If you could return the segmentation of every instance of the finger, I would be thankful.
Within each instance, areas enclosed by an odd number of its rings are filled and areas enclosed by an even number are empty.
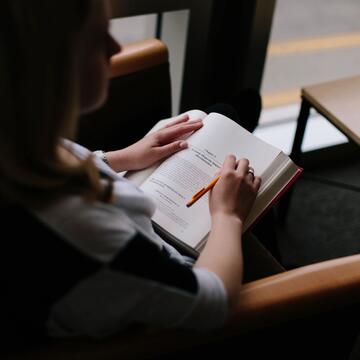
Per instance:
[[[262,180],[261,177],[257,176],[255,176],[253,183],[253,187],[256,192],[258,192],[260,188]]]
[[[222,170],[229,169],[234,170],[236,166],[236,159],[235,155],[231,154],[230,154],[228,155],[227,155],[224,161],[223,165]]]
[[[163,127],[166,128],[182,123],[183,123],[189,120],[189,115],[187,114],[183,114],[181,115],[175,120],[171,122],[165,126]]]
[[[186,134],[190,133],[199,129],[203,126],[202,120],[197,120],[199,121],[194,121],[188,122],[184,124],[180,124],[167,128],[165,128],[157,134],[159,143],[161,144],[163,143],[167,143]]]
[[[157,150],[160,158],[162,158],[168,156],[169,156],[174,153],[187,148],[188,146],[187,142],[182,140],[178,141],[177,141],[158,147]]]
[[[255,178],[253,174],[249,172],[246,174],[246,179],[251,183],[253,182]]]
[[[241,158],[238,163],[237,168],[237,172],[241,175],[245,177],[247,175],[249,166],[249,160],[245,158]]]
[[[254,169],[253,168],[249,166],[247,171],[246,178],[251,182],[253,182],[255,178],[254,171]]]

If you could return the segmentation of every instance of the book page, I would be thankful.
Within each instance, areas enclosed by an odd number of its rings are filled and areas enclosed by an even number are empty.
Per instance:
[[[162,128],[168,124],[178,119],[185,114],[189,114],[189,121],[194,121],[199,119],[203,119],[208,115],[204,112],[199,110],[193,110],[186,112],[177,116],[166,119],[161,120],[154,125],[147,134],[148,135]],[[139,186],[148,178],[159,165],[161,163],[157,163],[150,167],[140,171],[133,171],[123,172],[121,175],[129,179],[130,181]]]
[[[191,199],[192,195],[210,182],[221,167],[225,158],[229,154],[233,154],[238,158],[248,158],[257,175],[262,175],[281,151],[259,139],[228,118],[219,114],[211,113],[203,120],[204,126],[187,139],[189,148],[175,154],[161,164],[146,180],[141,186],[144,191],[153,197],[157,204],[157,209],[153,217],[154,221],[176,237],[192,247],[196,247],[201,240],[206,236],[210,229],[211,221],[208,206],[208,193],[188,209],[185,204]]]

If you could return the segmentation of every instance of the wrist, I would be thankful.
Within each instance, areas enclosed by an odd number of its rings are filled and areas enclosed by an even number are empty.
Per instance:
[[[98,150],[94,151],[95,156],[96,155],[105,163],[115,171],[118,172],[125,170],[129,170],[126,166],[126,156],[122,154],[123,150],[112,151],[106,152],[102,150]]]
[[[129,166],[128,156],[127,155],[125,149],[120,149],[122,150],[111,151],[107,152],[106,155],[108,162],[108,164],[114,171],[119,172],[127,170],[131,170]]]
[[[214,225],[218,223],[225,224],[225,223],[230,224],[230,223],[238,227],[243,228],[243,222],[240,217],[233,213],[220,212],[216,212],[216,213],[211,214],[212,224]]]

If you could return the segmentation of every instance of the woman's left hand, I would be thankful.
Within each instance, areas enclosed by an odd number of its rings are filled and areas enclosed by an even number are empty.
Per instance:
[[[146,168],[167,157],[181,150],[186,149],[188,145],[186,141],[181,139],[183,137],[189,135],[203,126],[202,120],[190,121],[188,115],[182,115],[181,117],[165,126],[165,127],[146,136],[134,144],[124,149],[110,152],[106,154],[110,166],[117,172],[127,170],[138,170]]]

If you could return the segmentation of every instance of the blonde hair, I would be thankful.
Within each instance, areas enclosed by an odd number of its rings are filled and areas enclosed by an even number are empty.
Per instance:
[[[0,17],[0,109],[1,113],[0,124],[0,196],[3,200],[14,203],[30,205],[43,204],[66,192],[81,193],[91,198],[101,198],[104,191],[92,161],[88,159],[77,166],[70,166],[63,163],[58,156],[57,147],[62,137],[74,139],[79,115],[79,104],[77,84],[75,73],[75,51],[77,35],[85,24],[95,0],[62,0],[55,3],[48,0],[4,0]]]

